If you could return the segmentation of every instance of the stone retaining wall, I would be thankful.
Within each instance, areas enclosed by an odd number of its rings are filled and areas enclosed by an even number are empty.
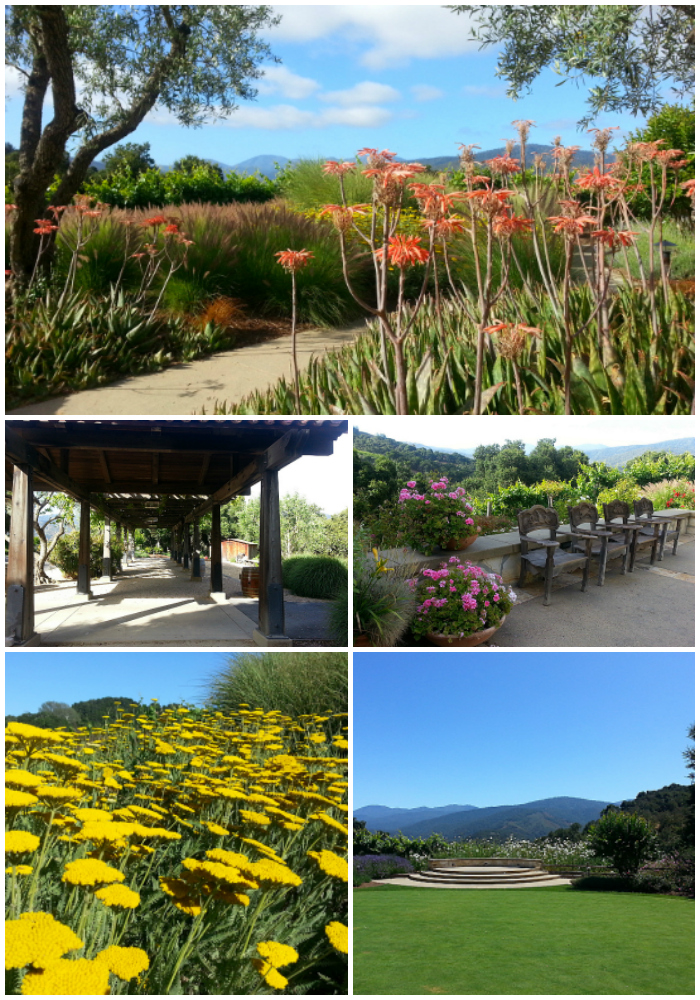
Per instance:
[[[382,551],[379,556],[387,559],[387,566],[412,566],[417,571],[426,568],[436,569],[452,555],[457,555],[461,559],[477,565],[488,572],[499,574],[505,583],[513,583],[518,580],[520,572],[520,536],[517,530],[478,538],[468,548],[457,553],[445,552],[427,556],[410,549],[400,549],[396,548]],[[694,525],[695,513],[676,509],[656,513],[671,517],[683,513],[690,515],[682,521],[681,534],[694,533]],[[563,541],[570,535],[570,525],[564,524],[558,529]],[[540,531],[529,534],[532,539],[549,538],[549,531]]]

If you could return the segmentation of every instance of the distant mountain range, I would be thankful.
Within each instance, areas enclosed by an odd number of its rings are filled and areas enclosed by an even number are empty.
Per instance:
[[[278,171],[277,166],[282,169],[289,164],[299,163],[299,158],[293,159],[282,155],[262,154],[247,159],[232,166],[216,160],[207,161],[219,166],[225,174],[233,171],[240,174],[253,174],[257,172],[273,180]],[[459,155],[453,154],[448,156],[405,158],[397,157],[397,162],[419,162],[438,171],[459,167]],[[587,167],[594,165],[594,154],[590,151],[581,150],[574,155],[573,164],[577,167]],[[482,162],[504,153],[504,146],[483,151],[475,150],[474,155],[477,161]],[[549,153],[553,147],[539,144],[529,144],[527,152],[528,156],[528,165],[532,164],[535,154]],[[355,154],[344,157],[321,157],[321,159],[340,159],[353,160]],[[166,172],[173,167],[161,165],[160,170]],[[513,152],[514,156],[519,157],[517,147]]]
[[[365,822],[367,828],[374,831],[380,830],[390,833],[400,832],[409,837],[427,837],[434,833],[442,834],[448,840],[479,836],[505,840],[510,836],[531,840],[545,835],[553,830],[576,823],[582,826],[597,819],[609,802],[570,797],[555,797],[522,804],[480,808],[469,806],[420,807],[415,809],[396,809],[374,805],[354,810],[354,817]],[[423,814],[422,819],[412,820],[418,814]]]

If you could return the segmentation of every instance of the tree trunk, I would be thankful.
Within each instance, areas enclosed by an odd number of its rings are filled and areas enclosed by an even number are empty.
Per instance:
[[[34,268],[39,245],[34,233],[35,220],[43,215],[46,205],[46,193],[64,158],[67,141],[81,126],[85,115],[75,104],[75,86],[68,24],[62,5],[38,5],[34,8],[42,28],[33,39],[37,50],[25,97],[20,145],[20,171],[14,186],[16,208],[11,237],[11,268],[20,282],[29,280]],[[173,41],[169,52],[156,67],[147,82],[142,95],[131,107],[126,109],[119,125],[91,137],[79,149],[54,195],[55,205],[68,205],[79,190],[94,159],[104,150],[132,133],[156,104],[165,77],[173,62],[182,56],[186,47],[186,37],[173,28]],[[42,110],[49,82],[51,82],[55,118],[41,132]],[[49,261],[53,242],[45,257]]]
[[[11,239],[11,268],[19,281],[27,280],[34,269],[38,245],[34,232],[37,218],[42,217],[46,206],[46,192],[63,160],[67,141],[77,129],[80,115],[75,103],[75,87],[67,21],[61,5],[37,5],[35,9],[41,28],[34,39],[37,48],[25,95],[20,140],[19,172],[14,185],[16,210]],[[42,131],[42,111],[50,81],[55,115]]]
[[[58,541],[64,533],[64,525],[61,524],[60,529],[49,543],[45,533],[45,528],[36,521],[34,523],[34,529],[39,538],[40,544],[40,549],[35,564],[35,584],[46,584],[51,582],[51,578],[46,573],[44,568],[47,561],[54,549]]]

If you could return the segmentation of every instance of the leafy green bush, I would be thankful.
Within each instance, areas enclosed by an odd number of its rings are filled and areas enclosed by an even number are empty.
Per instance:
[[[334,599],[343,589],[348,590],[348,571],[346,562],[335,557],[299,555],[283,560],[282,566],[283,584],[297,596],[321,599]]]
[[[673,479],[688,480],[694,483],[695,475],[695,456],[688,452],[682,455],[676,455],[669,452],[661,453],[652,451],[627,462],[623,468],[622,475],[633,480],[640,485],[645,485]]]
[[[631,479],[622,477],[615,485],[608,489],[601,491],[598,497],[598,508],[601,513],[603,509],[603,504],[610,503],[614,500],[620,500],[628,504],[632,513],[634,501],[640,498],[641,492],[640,487]]]
[[[641,816],[618,811],[611,807],[607,810],[598,821],[591,826],[589,833],[589,843],[596,853],[610,861],[613,866],[620,875],[634,874],[644,862],[650,860],[654,855],[656,848],[656,839],[653,829],[647,820]]]
[[[225,667],[207,682],[208,704],[222,711],[233,711],[243,704],[296,717],[303,715],[333,715],[338,717],[327,722],[337,733],[347,726],[348,696],[348,653],[298,651],[291,653],[240,653],[230,656]]]
[[[68,577],[74,579],[78,578],[79,552],[79,532],[74,531],[63,535],[58,541],[51,556],[51,561]],[[90,548],[90,574],[92,578],[101,577],[102,573],[103,545],[103,537],[101,533],[91,535]],[[113,572],[122,572],[123,545],[114,539],[111,543],[112,567]]]
[[[97,177],[87,180],[83,186],[83,191],[101,203],[120,208],[144,208],[205,202],[215,205],[226,205],[235,202],[262,202],[271,200],[276,194],[275,182],[260,175],[245,176],[230,172],[225,179],[207,166],[198,166],[190,172],[173,170],[163,174],[156,168],[151,168],[134,175],[128,169],[120,168],[108,177]]]

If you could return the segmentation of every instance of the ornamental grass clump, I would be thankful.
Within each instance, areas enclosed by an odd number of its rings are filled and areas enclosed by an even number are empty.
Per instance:
[[[268,995],[284,989],[294,993],[347,994],[347,779],[347,716],[315,713],[294,716],[241,704],[235,711],[174,708],[157,713],[133,705],[100,728],[57,733],[13,722],[7,729],[6,942],[6,995],[181,995]]]
[[[460,639],[493,627],[499,627],[516,602],[516,595],[503,581],[501,577],[453,556],[438,569],[424,568],[414,582],[414,592],[417,602],[416,615],[412,624],[413,635],[418,638],[434,635]]]
[[[427,490],[423,493],[416,491],[416,481],[409,481],[400,492],[398,504],[398,540],[400,544],[408,546],[426,554],[431,554],[436,546],[442,549],[465,547],[469,539],[477,535],[480,530],[473,517],[474,510],[466,498],[466,492],[461,486],[450,490],[447,476],[437,481],[430,481]],[[457,543],[450,547],[451,542]]]

